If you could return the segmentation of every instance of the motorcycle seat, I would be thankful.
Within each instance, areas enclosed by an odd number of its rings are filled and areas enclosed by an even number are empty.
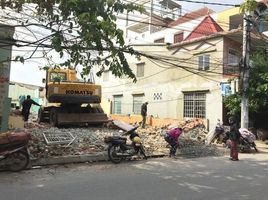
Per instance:
[[[117,141],[120,142],[121,141],[123,142],[121,143],[126,142],[127,138],[119,136],[108,136],[110,137],[105,137],[104,140],[105,144],[106,143]]]

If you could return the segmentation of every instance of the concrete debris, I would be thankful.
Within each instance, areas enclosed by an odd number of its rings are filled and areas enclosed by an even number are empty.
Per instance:
[[[101,152],[105,151],[106,144],[103,141],[105,136],[118,135],[118,130],[112,130],[105,128],[61,128],[61,129],[53,127],[49,127],[48,129],[32,128],[27,130],[32,134],[32,140],[30,141],[29,148],[31,155],[35,158],[45,158],[53,156],[76,155],[88,154],[97,152]],[[43,132],[49,133],[53,133],[54,135],[68,133],[72,134],[76,139],[69,145],[53,144],[47,145],[44,137],[43,136]]]
[[[39,124],[32,122],[27,123],[28,132],[32,134],[32,140],[30,141],[29,148],[32,158],[46,158],[55,156],[78,155],[90,154],[104,152],[107,150],[107,145],[104,141],[104,138],[110,136],[118,136],[122,135],[122,131],[114,127],[110,128],[104,127],[100,128],[92,127],[70,128],[59,128],[51,127],[46,124]],[[172,126],[179,126],[183,128],[183,134],[179,139],[181,148],[177,151],[179,155],[187,157],[212,156],[221,155],[221,152],[217,149],[215,145],[205,145],[205,141],[207,132],[203,124],[198,122],[198,120],[188,120]],[[167,155],[169,151],[169,147],[162,136],[172,125],[160,127],[161,128],[149,126],[144,129],[139,127],[137,130],[143,140],[144,145],[147,155]],[[43,135],[44,132],[54,134],[52,135],[63,134],[70,134],[74,136],[75,140],[69,145],[63,144],[53,144],[47,145]]]
[[[206,145],[205,142],[207,131],[202,124],[197,124],[194,120],[192,121],[184,122],[179,126],[183,128],[183,133],[181,137],[180,135],[179,142],[181,147],[178,151],[178,154],[185,157],[196,157],[211,156],[215,156],[224,155],[221,151],[217,149],[216,145]],[[144,129],[138,129],[138,131],[142,137],[144,142],[144,145],[147,151],[152,154],[157,154],[161,153],[168,154],[169,148],[163,137],[164,133],[170,128],[175,126],[169,126],[167,127],[162,127],[161,129],[157,128],[151,127]]]

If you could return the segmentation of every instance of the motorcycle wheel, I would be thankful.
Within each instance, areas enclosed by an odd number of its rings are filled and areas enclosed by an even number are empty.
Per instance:
[[[123,157],[119,157],[115,155],[117,154],[115,153],[123,151],[119,148],[121,147],[117,145],[112,145],[108,147],[108,156],[111,162],[115,163],[116,164],[120,163],[123,159]]]
[[[147,156],[146,156],[144,147],[141,145],[140,148],[140,153],[145,157],[143,158],[147,160]]]
[[[13,152],[15,153],[10,154],[8,158],[9,162],[8,167],[9,170],[15,172],[20,171],[24,169],[28,166],[29,162],[29,156],[27,152],[20,150],[22,151]]]

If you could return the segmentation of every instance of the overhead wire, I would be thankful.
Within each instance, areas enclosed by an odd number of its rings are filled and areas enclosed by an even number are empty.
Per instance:
[[[202,1],[188,0],[175,0],[178,1],[192,3],[201,4],[212,5],[221,6],[225,6],[236,7],[240,6],[240,4],[236,4],[224,3],[220,3],[208,2]]]
[[[189,10],[182,8],[181,10],[183,11],[184,10],[186,11],[184,15],[178,15],[178,18],[176,19],[182,18],[180,17],[191,20],[194,19],[196,19],[198,17],[203,17],[198,14],[193,12],[200,10],[201,9],[199,9],[192,11],[189,12]],[[174,12],[170,11],[164,11],[162,10],[163,8],[157,4],[154,3],[153,6],[153,11],[158,11],[159,13],[163,12],[167,14],[174,14]],[[230,23],[226,23],[225,21],[219,21],[220,23],[228,25]],[[151,9],[151,5],[149,6],[143,6],[149,10]],[[139,18],[141,18],[141,16],[139,15],[132,15]],[[217,14],[215,13],[206,13],[209,14]],[[156,7],[160,7],[160,9],[154,8]],[[132,2],[128,0],[129,1],[125,0],[130,3]],[[137,3],[135,3],[135,5],[140,5]],[[186,14],[191,14],[191,16],[190,16]],[[131,13],[128,15],[131,16]],[[205,23],[209,23],[211,22],[207,22]],[[122,13],[125,14],[126,16],[126,13]],[[200,19],[199,21],[201,22]]]
[[[157,25],[157,24],[156,23],[156,25]],[[186,30],[185,29],[185,31],[186,31]]]

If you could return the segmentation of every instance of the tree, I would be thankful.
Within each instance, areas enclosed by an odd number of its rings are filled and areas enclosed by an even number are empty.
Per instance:
[[[126,59],[124,53],[128,53],[139,56],[131,47],[125,44],[123,35],[123,31],[118,28],[116,24],[116,14],[120,13],[136,11],[143,12],[143,8],[139,6],[120,0],[29,0],[8,0],[4,1],[0,1],[0,5],[5,13],[1,17],[6,23],[8,19],[16,22],[16,27],[23,27],[33,32],[33,26],[43,30],[44,34],[40,37],[40,34],[33,34],[34,40],[17,39],[5,42],[11,42],[18,47],[24,47],[26,46],[34,48],[33,52],[28,57],[22,56],[17,56],[15,60],[23,62],[27,59],[32,59],[40,47],[44,50],[43,55],[47,56],[51,49],[55,50],[63,61],[59,64],[63,66],[83,66],[82,75],[88,74],[93,66],[99,66],[97,75],[101,75],[103,71],[108,69],[116,76],[126,75],[135,81],[136,77],[130,68]]]
[[[250,68],[249,87],[247,91],[246,90],[246,94],[249,100],[249,111],[251,116],[253,116],[257,114],[257,113],[261,113],[268,110],[268,61],[267,52],[263,50],[257,50],[259,51],[255,52],[251,59],[252,62]],[[229,113],[227,114],[238,115],[240,112],[241,95],[240,93],[236,93],[236,94],[231,95],[224,98],[224,102],[229,111]]]

